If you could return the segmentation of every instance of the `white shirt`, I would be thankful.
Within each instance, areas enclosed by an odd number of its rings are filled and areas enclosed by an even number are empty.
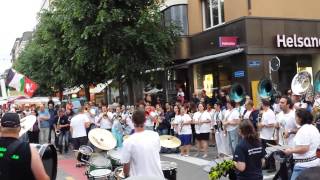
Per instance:
[[[247,110],[243,117],[243,119],[249,119],[250,116],[253,110]]]
[[[310,124],[305,124],[299,129],[293,141],[294,141],[294,145],[298,146],[299,145],[309,145],[309,151],[304,154],[297,154],[293,153],[293,159],[303,159],[310,158],[316,156],[316,151],[317,149],[320,144],[320,135],[318,129],[314,126]],[[318,166],[319,164],[319,159],[317,158],[316,160],[308,162],[300,163],[296,163],[296,166],[303,167],[311,167]]]
[[[160,143],[160,139],[158,133],[149,130],[145,130],[142,132],[134,133],[123,143],[123,147],[121,151],[121,163],[125,164],[130,162],[130,176],[151,176],[164,177],[161,167],[160,155],[159,153],[161,148]]]
[[[100,124],[99,122],[100,128],[107,129],[111,129],[112,127],[112,122],[110,118],[109,120],[109,116],[108,113],[110,112],[107,112],[105,116],[102,115],[105,113],[100,113],[98,120],[99,121],[100,119]]]
[[[180,115],[180,117],[177,122],[179,124],[178,128],[179,128],[178,134],[181,135],[187,135],[192,134],[192,132],[191,125],[183,125],[181,128],[181,124],[184,123],[189,123],[192,121],[191,117],[187,114],[183,114],[185,115]]]
[[[85,125],[86,122],[91,122],[86,114],[79,114],[77,115],[76,115],[72,118],[70,123],[70,127],[72,127],[72,138],[84,137],[87,136]]]
[[[205,133],[209,133],[211,130],[210,124],[211,124],[211,118],[210,114],[206,111],[202,112],[204,113],[198,112],[196,112],[193,117],[193,120],[196,122],[201,122],[210,121],[209,123],[204,123],[200,125],[195,125],[196,134]]]
[[[209,110],[205,110],[210,114],[211,118],[210,128],[213,129],[214,127],[215,124],[216,126],[216,122],[214,117],[215,113],[215,110],[211,109],[213,110],[207,111]]]
[[[269,108],[266,112],[263,112],[261,120],[261,124],[268,125],[272,124],[276,124],[276,117],[274,112]],[[266,140],[273,140],[274,129],[276,129],[273,127],[263,127],[261,130],[260,134],[260,138]]]
[[[177,129],[179,129],[178,126],[179,125],[175,125],[178,124],[178,122],[181,122],[181,116],[179,115],[175,115],[175,116],[172,122],[170,123],[175,124],[174,126],[171,127],[174,129],[174,132],[178,133],[179,130]]]
[[[234,122],[234,120],[239,119],[240,119],[240,113],[238,109],[235,108],[233,109],[230,111],[231,110],[226,110],[225,115],[225,117],[224,115],[226,121],[229,122]],[[235,130],[238,126],[239,125],[227,125],[226,128],[227,131],[231,131]]]
[[[293,146],[293,139],[295,135],[296,134],[290,134],[290,135],[287,140],[283,137],[283,133],[287,130],[287,131],[290,130],[297,129],[297,127],[295,121],[295,112],[292,110],[289,111],[289,112],[285,114],[282,110],[277,116],[277,122],[278,122],[280,127],[279,130],[279,144],[282,145],[286,145]]]
[[[177,96],[181,96],[184,97],[184,92],[182,90],[180,93],[180,90],[177,94]]]

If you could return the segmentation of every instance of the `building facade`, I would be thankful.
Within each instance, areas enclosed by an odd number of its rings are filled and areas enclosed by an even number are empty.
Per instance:
[[[31,39],[32,37],[33,31],[27,31],[23,33],[21,38],[16,38],[15,42],[14,43],[13,47],[10,54],[11,56],[11,60],[12,64],[16,61],[21,53],[24,49],[27,44]]]
[[[263,78],[271,78],[277,90],[283,92],[290,87],[292,78],[298,71],[306,70],[315,75],[320,69],[320,15],[315,8],[320,5],[320,1],[311,0],[307,3],[296,0],[286,0],[278,1],[274,0],[266,1],[238,0],[166,0],[162,10],[165,18],[165,21],[175,22],[182,27],[181,40],[178,45],[175,58],[174,57],[175,65],[170,69],[171,73],[177,75],[172,79],[168,79],[168,85],[171,82],[176,82],[175,88],[182,87],[189,95],[194,92],[199,94],[204,88],[210,97],[215,89],[224,88],[228,89],[233,83],[238,83],[242,84],[247,94],[257,97],[257,84]],[[278,71],[270,71],[269,62],[276,57],[280,60],[280,67]],[[171,16],[168,15],[170,11]]]

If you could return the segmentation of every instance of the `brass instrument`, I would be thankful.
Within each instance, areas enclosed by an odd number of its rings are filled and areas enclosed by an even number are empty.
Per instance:
[[[266,100],[271,98],[273,94],[273,85],[271,80],[267,78],[264,78],[260,80],[258,86],[258,94],[261,99],[266,99]]]
[[[58,120],[57,125],[55,130],[56,136],[60,135],[61,131],[60,130],[60,117],[58,117]]]
[[[231,86],[230,93],[230,99],[236,102],[241,102],[245,97],[245,92],[244,88],[241,84],[237,83],[235,83]]]

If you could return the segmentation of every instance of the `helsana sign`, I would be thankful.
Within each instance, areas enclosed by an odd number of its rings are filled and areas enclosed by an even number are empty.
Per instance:
[[[318,37],[306,37],[298,36],[295,34],[292,36],[283,35],[278,34],[276,40],[278,49],[279,48],[319,48],[320,46],[320,38]]]

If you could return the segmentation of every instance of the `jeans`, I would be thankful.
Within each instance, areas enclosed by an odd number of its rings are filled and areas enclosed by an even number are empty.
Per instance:
[[[69,131],[61,131],[58,137],[58,147],[60,152],[62,152],[63,146],[63,139],[64,141],[65,146],[64,147],[64,151],[67,152],[68,150],[69,145],[69,141],[70,137],[69,139],[70,134]]]
[[[235,129],[230,131],[228,131],[229,145],[232,152],[232,155],[234,155],[236,147],[237,146],[239,141],[238,128]]]
[[[48,137],[50,130],[49,126],[48,128],[40,128],[39,141],[40,144],[44,144],[48,143]]]
[[[158,131],[159,135],[168,135],[168,129],[159,129]]]
[[[296,179],[300,174],[303,170],[308,169],[304,167],[294,166],[294,168],[291,176],[291,180],[296,180]]]

